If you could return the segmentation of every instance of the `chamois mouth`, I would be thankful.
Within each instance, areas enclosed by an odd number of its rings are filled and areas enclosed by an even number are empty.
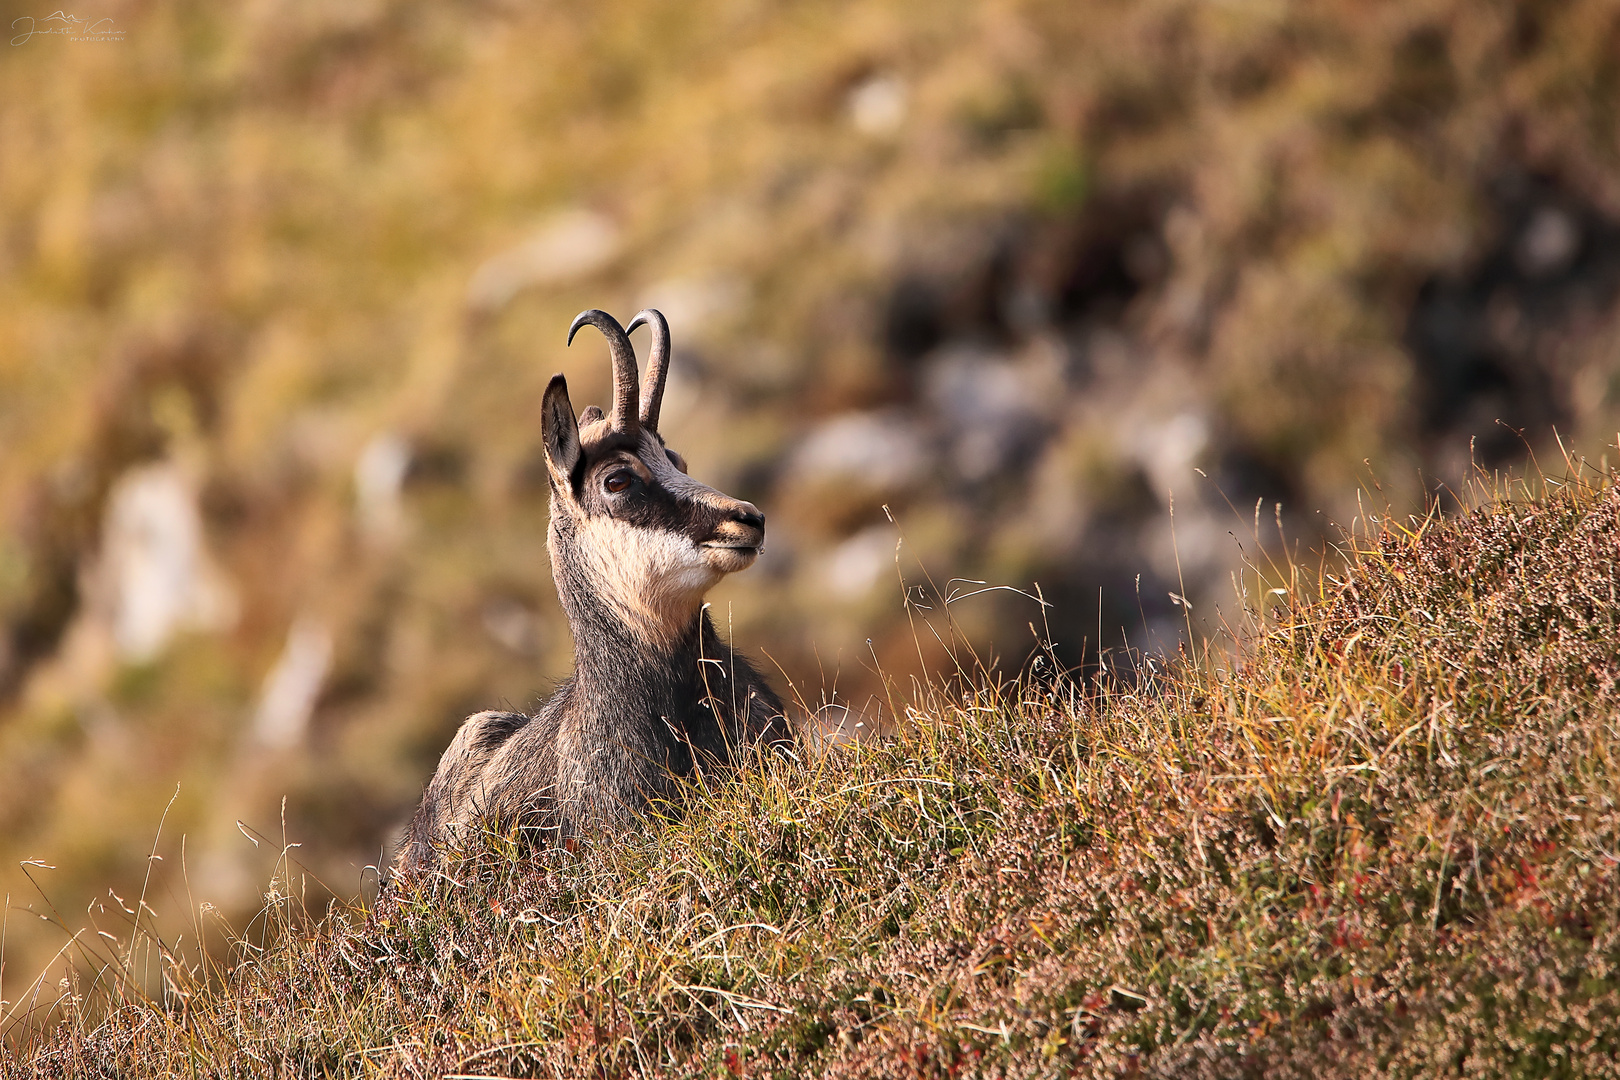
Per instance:
[[[714,550],[725,550],[754,555],[762,553],[764,547],[763,542],[756,544],[736,543],[721,541],[707,541],[698,545],[702,548]]]

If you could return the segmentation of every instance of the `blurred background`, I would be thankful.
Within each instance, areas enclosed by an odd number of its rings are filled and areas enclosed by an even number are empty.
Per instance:
[[[283,836],[340,897],[361,892],[462,717],[483,707],[530,707],[569,669],[570,647],[542,545],[548,513],[537,404],[551,373],[566,372],[576,406],[608,399],[608,353],[594,334],[563,347],[577,310],[662,308],[677,345],[662,428],[697,476],[769,513],[768,555],[713,596],[719,623],[809,704],[856,702],[934,661],[903,606],[895,546],[937,615],[942,591],[1040,584],[1050,609],[1005,591],[953,603],[963,637],[1017,671],[1044,620],[1064,664],[1094,664],[1098,649],[1165,649],[1242,615],[1235,571],[1287,549],[1306,559],[1366,502],[1411,511],[1480,467],[1563,469],[1562,447],[1598,459],[1620,422],[1620,11],[1609,1],[988,0],[970,3],[599,0],[589,3],[85,1],[78,7],[3,5],[12,39],[0,49],[0,889],[8,898],[2,996],[14,1001],[67,936],[28,910],[117,931],[142,888],[171,939],[205,900],[243,926],[259,904]]]

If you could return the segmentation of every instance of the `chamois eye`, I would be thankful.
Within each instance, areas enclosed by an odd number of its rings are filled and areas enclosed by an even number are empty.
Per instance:
[[[634,480],[634,474],[628,470],[618,470],[608,476],[603,483],[606,491],[612,494],[617,494],[623,492],[631,486]]]

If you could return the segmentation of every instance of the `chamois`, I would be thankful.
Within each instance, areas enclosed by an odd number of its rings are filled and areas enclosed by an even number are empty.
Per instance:
[[[553,375],[542,399],[541,434],[552,499],[547,543],[556,585],[574,638],[574,671],[533,715],[485,711],[467,718],[448,747],[408,827],[396,864],[403,871],[436,865],[443,847],[482,823],[519,831],[527,843],[555,847],[588,833],[632,828],[650,800],[674,796],[682,778],[731,767],[745,747],[793,744],[780,701],[753,666],[719,638],[703,602],[704,594],[725,575],[751,566],[764,547],[764,516],[759,509],[689,478],[684,460],[667,447],[657,425],[670,356],[669,326],[657,310],[642,310],[626,329],[606,312],[583,311],[570,326],[568,343],[585,324],[596,327],[609,342],[615,379],[610,415],[591,405],[576,419],[563,374]],[[628,335],[644,323],[653,331],[652,349],[643,387],[638,396],[636,357]]]

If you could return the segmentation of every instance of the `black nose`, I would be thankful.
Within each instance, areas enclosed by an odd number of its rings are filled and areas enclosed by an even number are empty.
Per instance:
[[[733,512],[732,519],[737,522],[746,526],[763,531],[765,526],[765,516],[754,504],[746,502],[739,502]]]

